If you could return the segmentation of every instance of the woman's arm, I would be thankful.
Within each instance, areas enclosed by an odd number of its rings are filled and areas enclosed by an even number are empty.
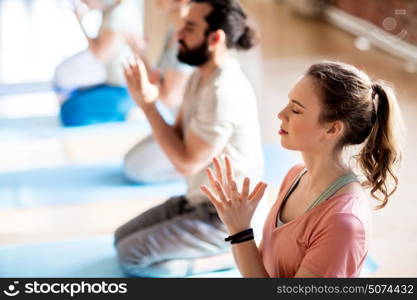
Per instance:
[[[216,178],[210,168],[206,169],[214,193],[206,186],[201,187],[201,191],[206,195],[216,208],[220,218],[227,228],[230,235],[233,235],[249,228],[255,210],[264,193],[267,186],[265,183],[261,182],[257,184],[253,191],[249,194],[249,187],[250,183],[249,178],[245,178],[241,192],[238,191],[237,186],[232,173],[232,169],[230,160],[226,157],[225,159],[226,169],[226,178],[223,180],[222,168],[217,158],[212,159],[216,172]],[[269,277],[264,266],[258,248],[253,240],[232,244],[232,250],[237,265],[243,277]]]
[[[232,245],[232,249],[235,260],[238,268],[243,277],[254,278],[270,278],[264,266],[258,249],[254,240],[245,242]]]

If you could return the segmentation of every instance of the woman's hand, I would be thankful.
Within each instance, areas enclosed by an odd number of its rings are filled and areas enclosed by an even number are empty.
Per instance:
[[[263,182],[258,183],[252,192],[250,192],[250,180],[246,177],[244,180],[241,193],[239,192],[233,174],[230,160],[227,156],[225,159],[226,173],[226,178],[224,179],[220,162],[217,158],[212,159],[216,172],[216,177],[210,168],[207,169],[207,174],[211,184],[212,189],[202,185],[201,190],[209,199],[212,202],[216,209],[222,222],[226,225],[230,235],[232,235],[249,228],[253,215],[258,204],[264,194],[267,184]]]
[[[132,97],[139,106],[144,110],[145,110],[147,106],[152,105],[157,99],[159,95],[159,91],[158,86],[154,84],[149,80],[146,68],[143,61],[137,57],[128,63],[127,66],[123,66],[124,70],[124,74],[126,79],[129,91]]]

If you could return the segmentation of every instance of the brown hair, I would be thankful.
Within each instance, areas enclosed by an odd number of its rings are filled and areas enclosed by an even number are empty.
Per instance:
[[[339,120],[344,122],[345,130],[337,146],[339,150],[347,146],[364,144],[356,158],[359,166],[367,179],[362,185],[370,188],[372,197],[380,202],[376,209],[383,208],[387,203],[389,197],[397,190],[398,179],[395,173],[395,165],[401,161],[401,153],[398,142],[394,134],[395,123],[401,124],[401,118],[398,114],[396,99],[393,90],[386,84],[382,82],[372,82],[368,75],[352,66],[344,63],[326,61],[311,66],[305,75],[312,77],[317,85],[324,105],[320,118],[321,123]],[[388,187],[392,182],[392,188]]]
[[[206,33],[212,32],[220,29],[224,31],[226,35],[226,44],[229,49],[232,48],[239,50],[249,50],[256,44],[257,40],[256,33],[248,24],[248,18],[246,13],[243,8],[237,0],[191,0],[191,2],[200,3],[207,3],[212,6],[212,10],[206,18],[208,25],[208,29]]]

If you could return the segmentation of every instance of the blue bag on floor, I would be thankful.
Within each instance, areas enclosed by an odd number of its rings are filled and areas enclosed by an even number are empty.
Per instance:
[[[133,101],[130,97],[127,88],[110,86],[104,85],[100,85],[92,88],[76,91],[71,94],[67,101],[65,101],[61,107],[60,114],[61,121],[64,126],[81,126],[93,124],[112,122],[118,122],[125,121],[129,112],[135,105]]]

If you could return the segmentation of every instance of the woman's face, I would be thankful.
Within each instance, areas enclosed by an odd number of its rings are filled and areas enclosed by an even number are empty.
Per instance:
[[[282,121],[279,133],[281,137],[281,143],[284,148],[291,150],[306,151],[320,148],[326,140],[326,133],[328,130],[324,125],[319,123],[319,118],[322,105],[315,85],[312,78],[308,76],[303,76],[296,84],[289,93],[289,101],[286,107],[278,114],[278,118]]]

